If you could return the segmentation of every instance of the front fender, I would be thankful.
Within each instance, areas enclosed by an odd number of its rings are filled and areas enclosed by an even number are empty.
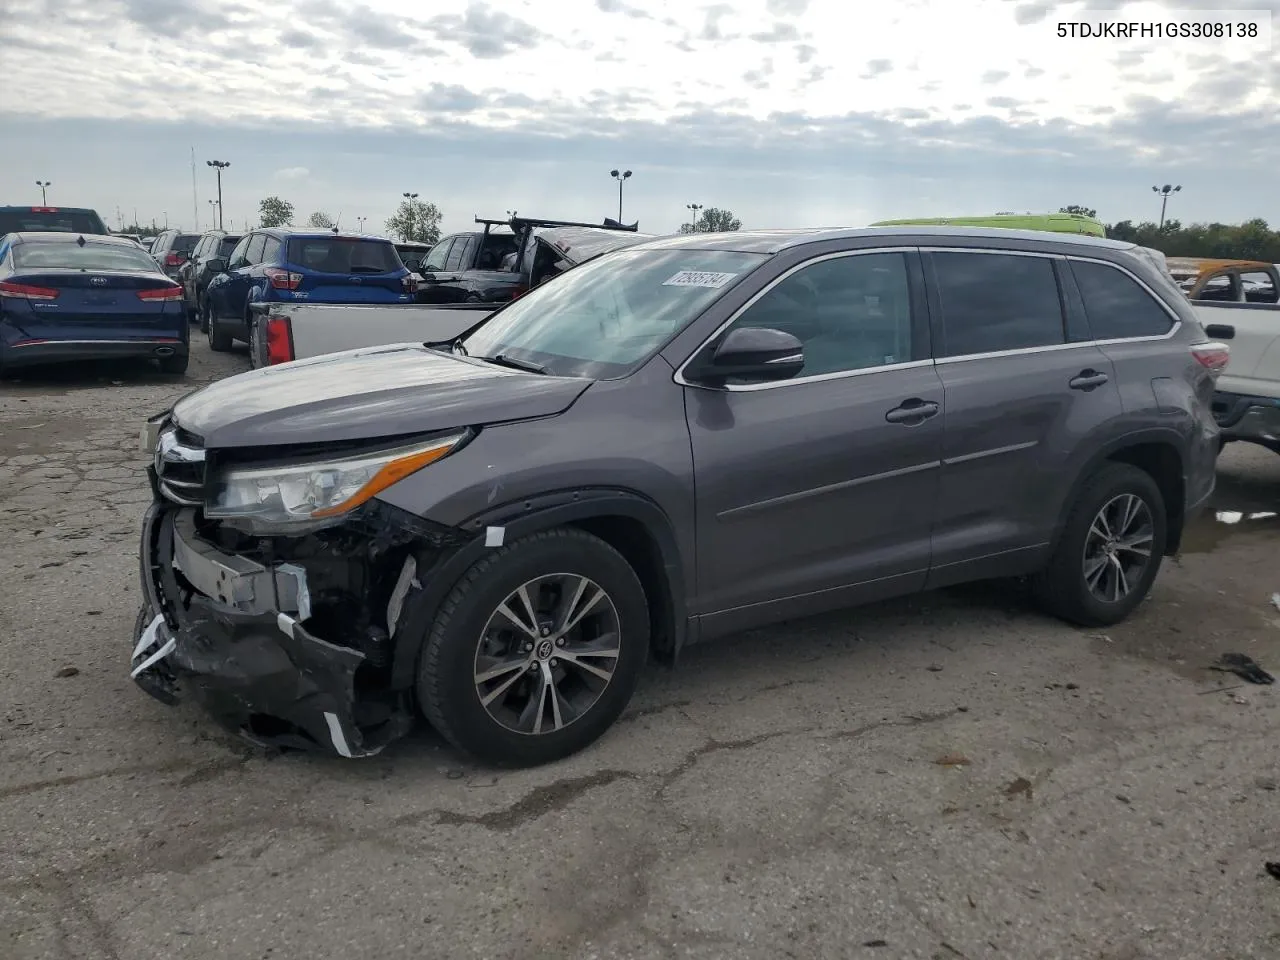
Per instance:
[[[474,515],[457,528],[469,538],[465,545],[440,559],[418,578],[421,585],[408,607],[400,641],[393,654],[391,687],[404,690],[413,684],[422,647],[438,608],[469,568],[488,551],[544,530],[571,525],[590,527],[593,520],[622,517],[640,523],[656,547],[661,560],[660,583],[654,584],[662,595],[652,598],[661,614],[673,659],[686,642],[688,624],[684,564],[670,518],[655,502],[635,492],[609,488],[564,490],[497,506]]]

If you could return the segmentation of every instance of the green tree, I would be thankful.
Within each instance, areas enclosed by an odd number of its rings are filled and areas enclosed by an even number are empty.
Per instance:
[[[1059,208],[1059,213],[1070,214],[1096,218],[1097,214],[1096,209],[1077,205],[1067,205]]]
[[[259,205],[261,227],[277,227],[291,224],[294,216],[294,206],[277,196],[271,196],[262,200]]]
[[[321,228],[331,228],[335,225],[333,219],[326,213],[322,211],[316,211],[311,214],[308,219],[308,225],[312,227]]]
[[[406,198],[399,205],[395,214],[385,221],[387,231],[405,242],[413,242],[434,243],[439,240],[441,232],[440,227],[442,213],[436,205],[427,201]]]
[[[695,222],[682,224],[679,232],[683,234],[705,232],[729,232],[741,230],[742,221],[734,216],[730,210],[712,207],[703,209]]]
[[[1107,226],[1107,237],[1157,249],[1167,256],[1257,260],[1273,263],[1280,262],[1280,231],[1272,230],[1264,219],[1255,218],[1238,225],[1218,223],[1194,223],[1184,226],[1177,220],[1166,220],[1162,229],[1156,222],[1148,221],[1135,224],[1131,221],[1122,221]]]

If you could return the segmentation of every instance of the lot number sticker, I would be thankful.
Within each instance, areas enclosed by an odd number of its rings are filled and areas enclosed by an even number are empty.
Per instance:
[[[663,286],[678,286],[712,288],[718,288],[725,285],[736,277],[736,273],[693,271],[680,271],[667,280],[663,282]]]

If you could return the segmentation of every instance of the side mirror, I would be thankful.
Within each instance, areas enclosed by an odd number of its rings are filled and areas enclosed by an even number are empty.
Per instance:
[[[1210,324],[1205,327],[1205,331],[1208,336],[1216,340],[1230,340],[1235,338],[1235,329],[1233,325],[1217,324]]]
[[[423,269],[418,272],[422,280],[429,283],[433,283],[438,281],[436,272]]]
[[[208,270],[216,274],[226,272],[228,267],[227,260],[223,258],[210,258],[204,262]]]
[[[794,335],[778,329],[741,327],[733,330],[721,341],[710,361],[699,373],[705,379],[720,381],[729,378],[748,378],[769,381],[783,380],[794,376],[802,370],[804,365],[803,345]]]

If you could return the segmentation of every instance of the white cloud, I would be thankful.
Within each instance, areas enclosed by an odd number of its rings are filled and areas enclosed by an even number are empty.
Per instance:
[[[277,169],[272,176],[278,180],[292,181],[303,180],[309,176],[310,170],[306,167],[300,166]]]

